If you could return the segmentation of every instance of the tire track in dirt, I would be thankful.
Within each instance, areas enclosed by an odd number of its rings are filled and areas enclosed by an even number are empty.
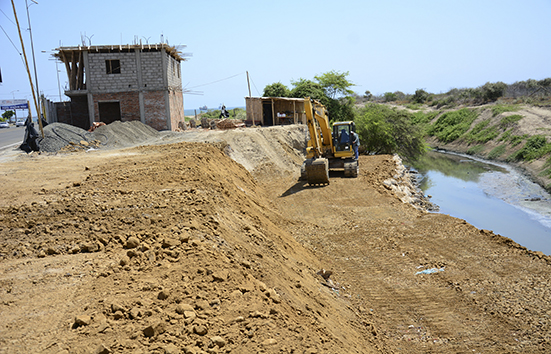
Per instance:
[[[429,277],[436,277],[440,275],[415,275],[417,265],[407,257],[400,255],[400,251],[396,250],[396,256],[388,257],[388,253],[380,257],[376,256],[377,245],[372,242],[370,234],[364,230],[359,230],[351,233],[329,236],[325,242],[343,245],[341,247],[333,248],[331,252],[336,262],[332,265],[343,273],[342,277],[351,283],[349,289],[363,304],[385,319],[385,326],[378,329],[393,342],[409,341],[417,342],[416,348],[420,348],[428,344],[445,344],[452,340],[455,332],[465,333],[469,331],[457,319],[465,310],[461,308],[451,308],[448,301],[443,300],[455,297],[454,291],[448,288],[436,287],[431,282],[427,285],[423,282]]]
[[[362,170],[358,179],[349,179],[332,176],[330,185],[319,188],[311,188],[306,185],[295,184],[277,198],[282,214],[303,224],[292,232],[301,243],[314,250],[327,269],[333,271],[332,279],[350,292],[350,301],[363,310],[364,323],[371,323],[384,343],[383,347],[402,352],[414,353],[423,352],[472,352],[492,347],[492,353],[510,350],[509,344],[503,344],[503,329],[511,325],[485,315],[487,304],[476,304],[469,284],[493,272],[486,264],[472,261],[491,251],[485,247],[485,239],[473,243],[471,238],[463,238],[466,233],[480,233],[477,229],[461,220],[442,215],[425,213],[399,201],[381,183],[391,176],[387,175],[393,157],[372,157],[361,159]],[[420,271],[431,268],[444,269],[434,274],[415,274]]]

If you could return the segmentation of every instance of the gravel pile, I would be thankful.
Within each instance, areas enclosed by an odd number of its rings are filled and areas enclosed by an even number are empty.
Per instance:
[[[62,123],[51,123],[44,127],[44,138],[39,137],[36,141],[41,152],[57,152],[66,147],[72,145],[80,144],[83,141],[88,143],[96,140],[95,134],[90,133],[83,129],[70,125]]]
[[[40,151],[47,152],[58,152],[62,150],[67,150],[67,147],[82,146],[98,146],[102,148],[122,148],[144,143],[151,140],[159,138],[159,132],[152,128],[138,121],[131,121],[125,122],[117,121],[107,125],[101,126],[93,132],[89,132],[83,129],[70,125],[62,123],[51,123],[44,127],[44,138],[39,137],[37,141]]]
[[[159,138],[160,134],[158,131],[153,128],[138,121],[128,121],[126,122],[117,121],[97,128],[92,134],[94,134],[94,139],[101,141],[102,147],[113,148],[120,148],[129,147],[144,143]]]

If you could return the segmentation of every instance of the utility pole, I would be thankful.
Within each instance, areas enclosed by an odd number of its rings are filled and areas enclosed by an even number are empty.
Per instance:
[[[251,98],[251,91],[250,84],[249,75],[248,71],[246,71],[249,95],[250,100],[249,101],[252,105]],[[253,110],[251,105],[252,119],[252,126],[255,126],[255,121],[254,112],[254,108]]]
[[[32,31],[31,26],[29,11],[29,5],[27,4],[27,0],[25,0],[29,29],[30,40],[31,44],[31,50],[32,54],[34,71],[35,77],[35,82],[36,86],[37,96],[41,96],[40,95],[37,72],[35,56],[33,41]],[[39,99],[37,108],[40,109],[41,107],[41,100]],[[38,116],[39,122],[41,119],[40,112],[39,110]],[[32,3],[37,4],[38,4],[35,0],[31,0]]]
[[[11,0],[12,6],[14,12],[14,16],[16,21],[19,36],[22,48],[22,51],[28,75],[35,106],[37,112],[39,125],[42,136],[44,139],[44,134],[41,117],[40,116],[40,112],[38,108],[38,103],[32,80],[25,49],[23,40],[18,19],[15,6],[13,0]],[[29,109],[30,112],[30,106]],[[31,117],[32,120],[32,114]]]

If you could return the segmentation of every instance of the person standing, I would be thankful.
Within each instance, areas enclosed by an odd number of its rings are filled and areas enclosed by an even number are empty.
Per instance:
[[[353,130],[352,129],[351,134],[352,146],[354,150],[355,155],[355,159],[358,160],[359,154],[359,149],[360,143],[358,134]]]

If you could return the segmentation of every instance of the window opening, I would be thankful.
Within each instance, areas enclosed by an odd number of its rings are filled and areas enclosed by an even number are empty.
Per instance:
[[[121,73],[120,60],[107,60],[105,61],[106,65],[106,73],[109,74],[119,74]]]

